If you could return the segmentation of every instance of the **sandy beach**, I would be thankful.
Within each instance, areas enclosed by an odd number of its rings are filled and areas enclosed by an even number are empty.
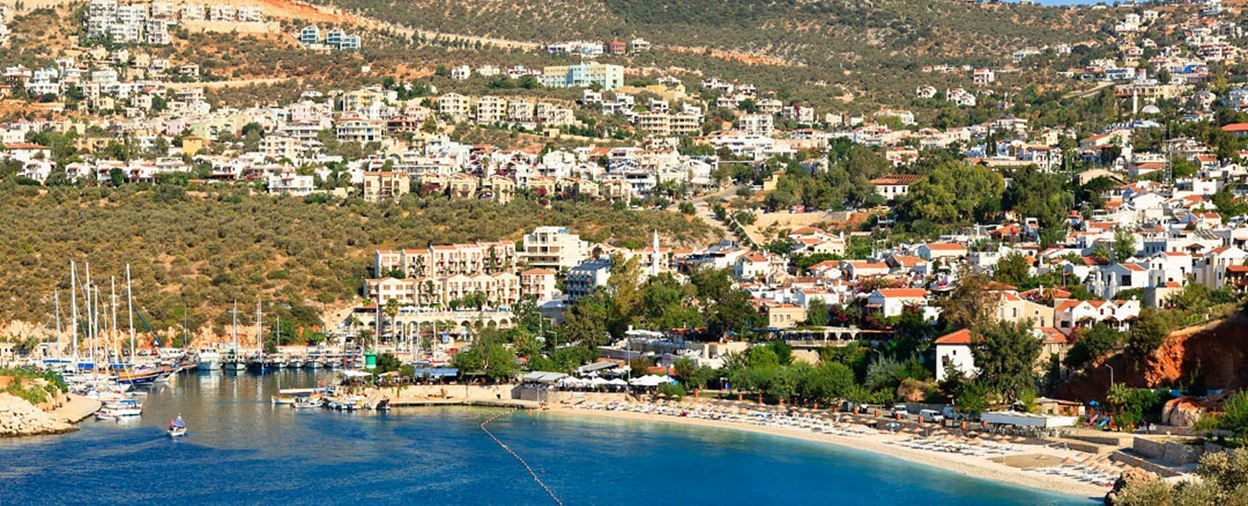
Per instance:
[[[1002,462],[1007,459],[1017,464],[1022,461],[1052,462],[1068,458],[1081,458],[1087,455],[1076,451],[1029,445],[1022,454],[1008,457],[985,457],[954,453],[941,453],[908,448],[884,442],[904,440],[906,435],[884,433],[855,436],[842,436],[799,429],[756,425],[727,421],[624,411],[609,411],[559,406],[550,408],[549,412],[572,416],[589,416],[627,420],[668,423],[735,430],[829,444],[866,451],[915,463],[939,468],[966,476],[1068,495],[1074,495],[1100,501],[1109,489],[1076,480],[1012,466]]]

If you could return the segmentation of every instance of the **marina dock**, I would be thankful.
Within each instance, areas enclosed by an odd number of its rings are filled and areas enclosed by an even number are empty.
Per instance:
[[[389,402],[391,407],[449,406],[470,406],[493,407],[521,409],[538,409],[542,407],[539,402],[514,399],[491,400],[469,399],[393,399]]]

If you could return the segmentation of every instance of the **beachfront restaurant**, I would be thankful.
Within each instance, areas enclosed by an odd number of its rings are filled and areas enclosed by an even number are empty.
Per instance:
[[[439,383],[454,379],[458,377],[459,372],[457,368],[437,367],[416,367],[413,371],[413,380],[420,382],[435,382]]]
[[[521,383],[527,386],[538,386],[548,388],[555,386],[560,380],[568,376],[567,374],[555,372],[534,371],[521,376]]]
[[[1079,418],[1075,416],[1060,416],[1018,412],[986,412],[981,415],[981,421],[987,426],[1012,432],[1053,431],[1076,426]]]

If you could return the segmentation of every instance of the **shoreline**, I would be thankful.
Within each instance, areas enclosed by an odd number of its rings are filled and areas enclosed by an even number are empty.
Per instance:
[[[586,416],[599,418],[673,424],[748,432],[762,435],[782,437],[816,443],[829,444],[844,449],[865,451],[880,456],[894,458],[911,463],[936,468],[967,477],[1100,502],[1109,489],[1078,481],[1030,471],[985,458],[959,454],[915,450],[883,442],[904,439],[899,436],[885,434],[850,437],[783,428],[742,424],[733,422],[635,412],[595,410],[560,406],[553,406],[543,412],[571,416]],[[1026,453],[1065,457],[1073,455],[1072,451],[1037,446]]]

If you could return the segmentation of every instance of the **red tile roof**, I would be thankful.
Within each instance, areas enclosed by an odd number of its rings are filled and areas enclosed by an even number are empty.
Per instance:
[[[4,146],[6,150],[48,150],[49,148],[41,145],[29,143],[15,143]]]
[[[877,290],[885,297],[908,298],[921,298],[927,296],[927,292],[925,289],[917,288],[882,288]]]
[[[1066,335],[1056,328],[1050,327],[1045,327],[1038,330],[1044,335],[1044,344],[1069,344],[1069,339]]]
[[[919,175],[906,174],[899,174],[901,175],[886,176],[870,180],[871,184],[878,186],[886,186],[899,185],[908,186],[916,182],[924,176]]]
[[[971,344],[972,337],[969,329],[961,329],[936,339],[934,344],[941,345],[967,345]]]

